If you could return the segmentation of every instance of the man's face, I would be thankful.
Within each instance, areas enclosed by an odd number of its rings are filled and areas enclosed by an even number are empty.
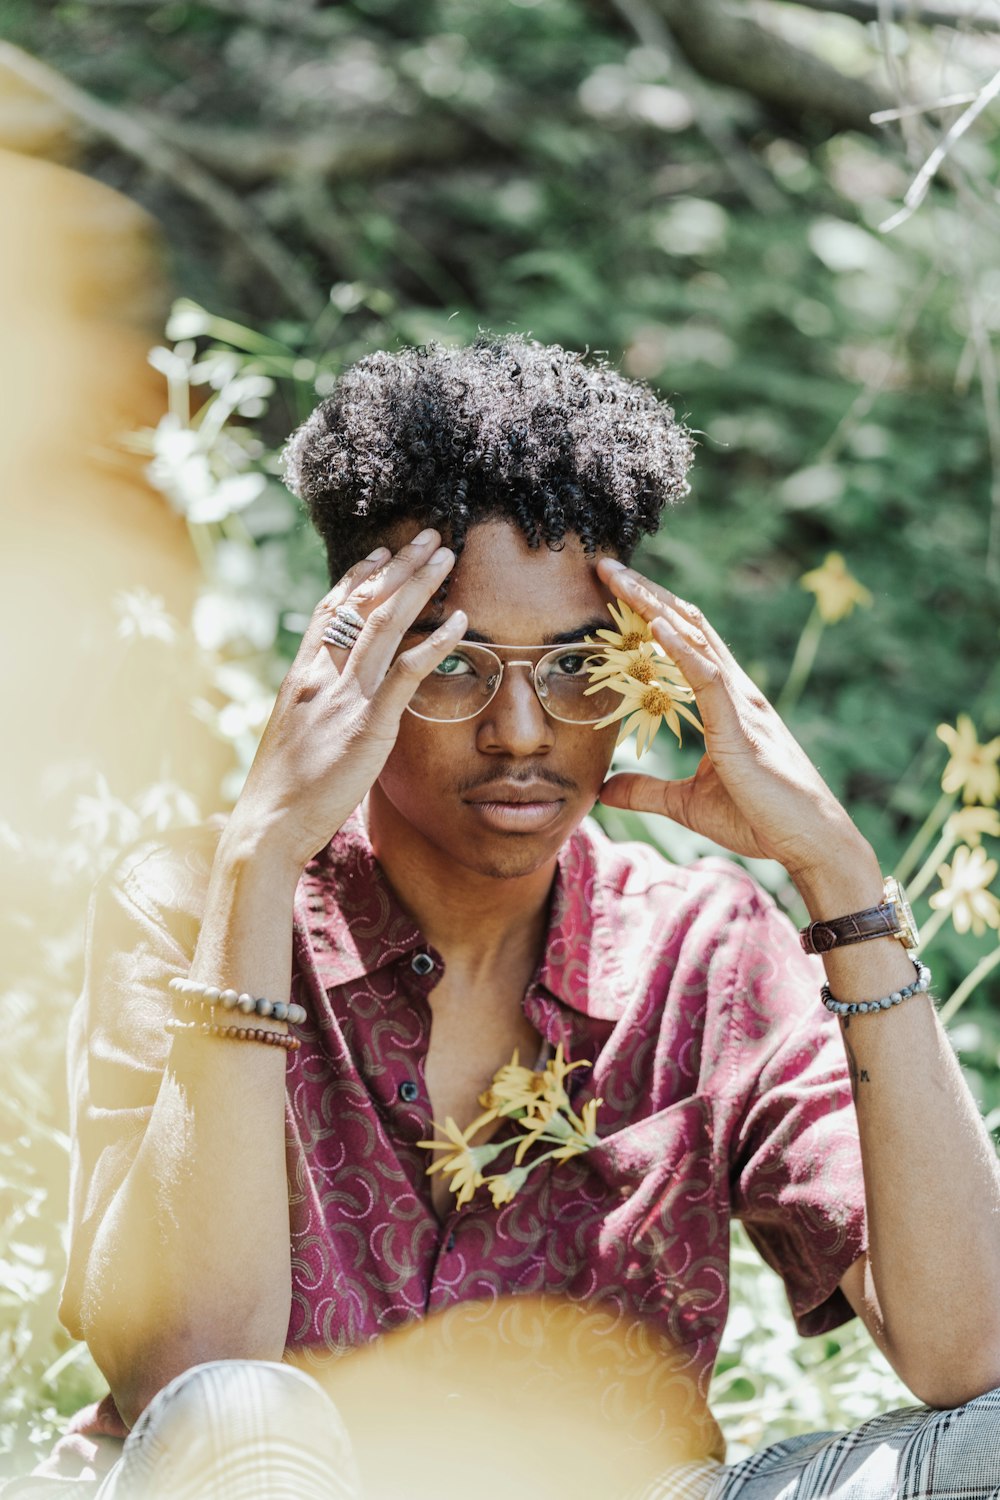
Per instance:
[[[384,797],[390,821],[401,820],[422,839],[463,866],[489,876],[505,878],[528,874],[548,862],[595,802],[611,761],[617,726],[602,730],[552,719],[540,705],[527,667],[508,667],[496,695],[475,718],[452,723],[430,722],[404,712],[397,741],[372,796],[377,805]],[[577,536],[568,534],[562,551],[530,548],[519,529],[503,520],[473,526],[451,579],[447,607],[463,609],[468,618],[466,640],[530,647],[581,638],[608,623],[606,604],[611,598]],[[415,525],[393,536],[392,545],[399,546],[420,528]],[[499,652],[505,661],[519,656],[519,652]]]

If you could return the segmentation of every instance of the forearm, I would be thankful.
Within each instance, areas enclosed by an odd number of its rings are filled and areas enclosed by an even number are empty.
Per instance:
[[[1000,1173],[995,1152],[928,996],[919,993],[890,1009],[841,1019],[857,1111],[869,1225],[869,1302],[875,1307],[875,1333],[892,1363],[918,1396],[935,1404],[952,1405],[1000,1382]],[[913,963],[896,939],[884,938],[835,949],[824,958],[833,995],[847,1001],[879,998],[913,982]],[[859,840],[824,872],[797,881],[813,920],[863,909],[882,900],[882,880],[873,852]]]
[[[286,1053],[278,1047],[184,1033],[175,1039],[143,1141],[96,1237],[88,1267],[82,1316],[89,1344],[129,1421],[164,1383],[189,1365],[211,1358],[281,1358],[290,1310],[290,1249],[284,1135]],[[289,994],[295,872],[232,835],[223,838],[214,864],[191,977],[279,999]],[[255,1025],[282,1026],[255,1018]]]

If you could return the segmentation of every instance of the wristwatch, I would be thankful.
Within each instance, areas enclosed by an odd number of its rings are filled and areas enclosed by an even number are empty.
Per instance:
[[[900,883],[891,877],[884,880],[883,903],[862,911],[832,919],[813,922],[799,932],[802,948],[809,954],[823,954],[835,948],[887,936],[895,937],[909,952],[919,947],[919,933],[909,904]]]

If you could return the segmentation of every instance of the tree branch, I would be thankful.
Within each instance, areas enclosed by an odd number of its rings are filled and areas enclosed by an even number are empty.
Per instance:
[[[888,19],[901,23],[909,22],[927,27],[940,26],[958,28],[976,32],[1000,32],[1000,13],[994,8],[993,14],[984,14],[984,7],[958,3],[944,6],[923,4],[920,0],[872,0],[780,0],[809,10],[840,14],[866,23],[880,21],[887,13]]]
[[[779,212],[784,206],[784,198],[747,147],[731,129],[724,116],[722,103],[677,53],[677,47],[663,18],[648,0],[608,0],[610,4],[643,45],[670,58],[682,89],[690,96],[695,108],[695,124],[708,144],[713,149],[737,188],[760,214]]]
[[[870,115],[891,107],[895,101],[866,81],[844,75],[808,51],[794,45],[746,15],[735,14],[717,0],[653,0],[689,61],[703,77],[742,91],[782,115],[824,122],[831,133],[847,130],[874,133]]]
[[[199,8],[264,28],[270,28],[320,41],[327,41],[343,37],[349,28],[343,13],[335,10],[313,11],[282,0],[192,0]],[[84,0],[89,9],[117,9],[162,10],[170,0]],[[357,28],[352,19],[350,30],[356,34]]]
[[[300,177],[332,183],[339,181],[385,177],[427,164],[464,159],[480,149],[483,141],[452,119],[425,117],[401,123],[370,123],[361,131],[356,126],[347,131],[332,122],[328,130],[296,135],[182,120],[137,110],[132,114],[153,134],[232,183],[238,183],[243,187],[277,178]]]
[[[938,173],[953,148],[987,106],[1000,94],[1000,69],[977,95],[974,101],[952,125],[926,160],[904,196],[904,207],[879,226],[881,233],[889,233],[911,216],[923,201],[934,178]]]
[[[297,260],[228,187],[153,132],[146,123],[93,97],[51,68],[13,44],[0,39],[0,65],[56,103],[89,130],[140,162],[143,166],[166,179],[210,214],[239,243],[241,250],[263,270],[281,294],[282,300],[301,316],[315,318],[325,301]]]

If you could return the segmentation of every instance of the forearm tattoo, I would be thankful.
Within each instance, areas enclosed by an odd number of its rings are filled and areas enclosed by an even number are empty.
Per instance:
[[[856,1103],[859,1086],[871,1082],[868,1070],[859,1068],[854,1051],[847,1033],[851,1022],[850,1016],[842,1016],[841,1021],[842,1033],[851,1084],[852,1097]]]

